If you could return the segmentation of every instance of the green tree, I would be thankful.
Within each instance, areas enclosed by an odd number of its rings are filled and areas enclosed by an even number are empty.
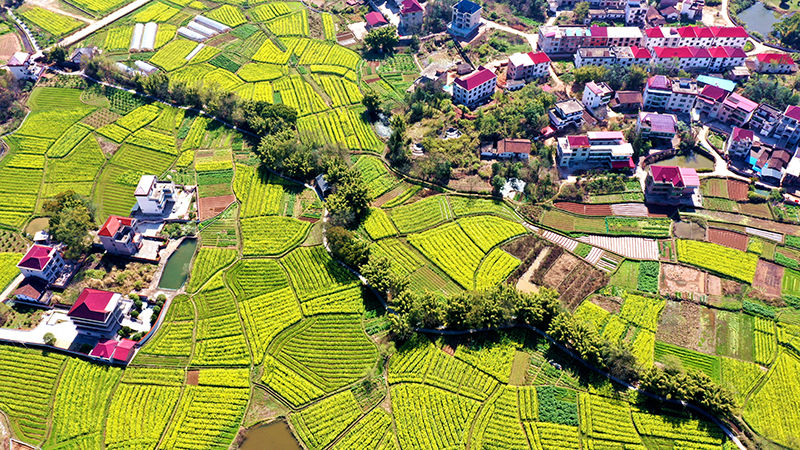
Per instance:
[[[370,51],[378,53],[389,53],[393,52],[394,48],[398,43],[398,40],[396,28],[392,26],[385,26],[370,30],[364,38],[364,43]]]
[[[590,6],[588,2],[583,1],[576,4],[573,10],[574,17],[576,22],[581,23],[588,17]]]
[[[610,70],[604,66],[586,65],[579,68],[577,68],[572,72],[576,83],[580,84],[584,84],[590,81],[600,81],[605,80]]]
[[[369,249],[367,243],[357,239],[353,233],[343,227],[333,226],[326,229],[326,239],[329,247],[334,258],[357,270],[368,262],[369,256]]]
[[[366,112],[370,120],[373,121],[377,119],[381,111],[380,98],[375,94],[370,92],[365,94],[362,99],[362,104],[366,107]]]
[[[328,181],[333,185],[333,193],[328,196],[326,200],[327,208],[330,214],[331,221],[334,225],[353,226],[359,223],[365,216],[368,210],[371,199],[366,183],[356,168],[345,168],[339,165],[335,165],[328,170]]]
[[[45,344],[51,346],[55,345],[56,341],[56,338],[54,334],[50,332],[48,332],[44,334],[43,339]]]
[[[773,32],[780,40],[783,46],[800,50],[800,15],[796,14],[791,15],[791,16],[780,21],[773,26]]]
[[[77,258],[87,250],[91,244],[90,229],[94,228],[94,210],[89,201],[73,191],[69,190],[58,194],[54,199],[43,202],[43,211],[49,218],[49,231],[54,240],[63,243],[66,247],[63,255],[69,259]]]
[[[51,50],[46,53],[45,57],[48,62],[57,66],[62,64],[66,61],[67,57],[67,50],[61,46],[55,45]]]

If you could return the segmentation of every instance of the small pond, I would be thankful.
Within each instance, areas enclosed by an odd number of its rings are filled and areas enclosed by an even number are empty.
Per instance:
[[[184,284],[189,274],[193,257],[199,240],[192,238],[185,238],[168,259],[161,276],[158,287],[162,289],[177,290]]]
[[[679,155],[671,158],[660,161],[654,164],[668,166],[675,166],[689,168],[693,168],[697,170],[703,169],[714,170],[714,161],[705,156],[697,153],[694,153],[688,156]]]
[[[301,450],[300,446],[293,436],[286,422],[280,421],[268,424],[256,426],[248,430],[244,440],[238,449],[242,450]]]
[[[740,20],[746,24],[746,28],[750,31],[756,31],[766,38],[773,28],[773,25],[781,20],[772,9],[768,9],[762,2],[758,1],[753,4],[753,5],[737,14]]]

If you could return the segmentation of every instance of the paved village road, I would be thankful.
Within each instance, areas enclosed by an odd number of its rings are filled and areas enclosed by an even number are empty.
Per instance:
[[[57,45],[64,47],[68,47],[80,41],[93,33],[114,22],[120,19],[126,15],[154,0],[135,0],[135,1],[115,11],[107,16],[61,40]]]

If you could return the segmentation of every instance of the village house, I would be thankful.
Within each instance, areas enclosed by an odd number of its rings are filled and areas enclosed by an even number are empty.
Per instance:
[[[782,53],[761,53],[756,55],[754,62],[754,71],[761,73],[792,73],[797,70],[797,65],[790,55]]]
[[[736,47],[707,47],[683,46],[681,47],[652,47],[652,57],[649,64],[656,66],[661,66],[668,69],[676,69],[690,71],[703,71],[720,72],[744,64],[746,55],[742,48]]]
[[[559,166],[573,168],[603,168],[633,170],[635,166],[632,159],[633,153],[633,147],[624,138],[621,131],[608,131],[606,132],[590,132],[585,135],[578,136],[574,135],[558,138],[557,153]]]
[[[651,56],[651,52],[645,48],[641,47],[592,47],[578,49],[574,56],[574,62],[576,68],[582,67],[586,65],[593,65],[609,67],[616,66],[629,67],[635,65],[646,66],[650,64]]]
[[[645,22],[648,27],[658,27],[666,25],[667,22],[664,16],[653,6],[649,6],[646,15]]]
[[[607,27],[593,26],[587,27],[541,26],[539,30],[538,45],[540,50],[549,53],[565,53],[574,54],[579,48],[592,47],[620,47],[643,46],[644,39],[641,29],[637,27]]]
[[[591,9],[623,9],[625,5],[625,0],[589,0],[588,2]],[[548,3],[551,11],[555,12],[561,9],[574,9],[576,4],[583,0],[549,0]]]
[[[382,14],[378,11],[371,11],[364,16],[367,25],[367,29],[372,29],[382,27],[388,25],[389,23]]]
[[[151,215],[155,214],[159,215],[163,214],[168,203],[172,200],[175,193],[175,185],[171,182],[160,182],[156,176],[152,175],[143,175],[140,180],[135,190],[134,195],[137,201],[137,205],[142,214]]]
[[[65,267],[65,263],[60,253],[56,247],[40,245],[34,245],[29,248],[27,252],[19,262],[17,266],[24,277],[37,277],[47,282],[48,284],[53,283]]]
[[[67,314],[81,333],[92,335],[101,336],[111,336],[115,334],[121,323],[122,317],[122,310],[121,295],[117,293],[89,288],[85,288]]]
[[[646,29],[644,34],[645,38],[644,46],[651,49],[658,47],[702,47],[706,48],[718,46],[743,48],[748,38],[747,31],[742,27],[702,27],[698,26],[670,27],[664,26]]]
[[[671,114],[661,114],[650,112],[639,112],[636,125],[636,132],[641,133],[642,138],[653,139],[659,139],[670,140],[674,138],[677,132],[677,125],[678,121],[675,115]]]
[[[656,75],[648,79],[644,91],[642,108],[646,110],[655,110],[682,113],[689,113],[695,105],[697,94],[697,85],[693,80],[686,78],[671,80],[665,76],[661,75]]]
[[[471,35],[476,32],[481,22],[482,7],[479,5],[469,0],[461,0],[452,7],[452,19],[448,27],[448,31],[455,36],[466,37]]]
[[[754,142],[754,132],[751,130],[744,129],[734,126],[726,142],[724,150],[730,157],[743,158],[749,155]]]
[[[34,306],[47,307],[51,306],[51,296],[47,289],[49,283],[42,278],[34,277],[26,277],[20,282],[10,296],[16,301]]]
[[[507,80],[527,80],[541,78],[545,77],[549,75],[550,59],[544,52],[529,52],[527,53],[515,53],[510,56],[506,76]]]
[[[716,118],[728,93],[724,90],[715,86],[710,85],[706,85],[698,94],[696,98],[695,108],[698,113],[707,115],[712,118]]]
[[[668,6],[663,8],[658,11],[660,15],[665,19],[665,23],[661,25],[666,25],[667,22],[676,22],[680,18],[680,14],[678,10],[673,6]]]
[[[625,4],[625,24],[631,26],[638,26],[644,24],[648,9],[648,2],[644,0],[628,0]]]
[[[128,339],[123,339],[119,340],[113,339],[105,339],[99,341],[88,354],[93,357],[108,360],[115,363],[125,363],[129,362],[135,352],[134,351],[136,343],[135,341]]]
[[[777,186],[781,183],[784,173],[792,159],[792,153],[785,149],[781,148],[777,148],[762,144],[757,146],[752,147],[748,161],[751,166],[753,171],[757,174],[762,182],[772,184]]]
[[[720,121],[738,126],[742,126],[748,123],[758,104],[737,93],[731,93],[723,100],[722,105],[716,117]]]
[[[503,139],[497,142],[497,157],[503,159],[510,159],[515,158],[523,160],[527,160],[529,158],[531,151],[531,141],[527,139]]]
[[[642,93],[638,91],[616,91],[613,99],[610,101],[609,106],[614,110],[620,112],[635,112],[642,108]]]
[[[142,238],[141,234],[135,231],[136,221],[134,218],[111,215],[97,233],[102,245],[107,252],[118,255],[129,256],[137,253],[142,246]]]
[[[605,8],[603,9],[590,9],[589,12],[584,20],[584,25],[588,25],[594,22],[609,22],[620,21],[625,18],[625,11],[621,9],[615,9]]]
[[[400,18],[399,29],[404,34],[410,34],[418,32],[421,29],[423,22],[424,9],[417,0],[403,0],[400,6]]]
[[[13,77],[17,80],[36,80],[43,73],[44,68],[35,63],[32,55],[24,52],[15,52],[12,56],[6,63],[6,67]]]
[[[552,109],[549,110],[549,115],[550,121],[555,128],[560,131],[570,126],[573,126],[579,128],[584,124],[584,107],[578,100],[571,98],[557,102]]]
[[[683,203],[687,201],[691,201],[692,197],[698,193],[700,185],[700,181],[695,169],[670,166],[650,165],[645,182],[646,187],[645,192],[648,202],[675,204]]]
[[[684,0],[682,4],[680,15],[690,20],[698,21],[702,21],[703,11],[705,4],[705,0]]]
[[[472,108],[485,101],[491,98],[495,91],[497,81],[497,77],[491,70],[481,67],[477,71],[472,74],[465,77],[460,77],[455,80],[453,84],[453,101],[457,104],[462,104],[470,108]]]
[[[751,117],[749,125],[750,129],[764,136],[770,136],[774,132],[782,118],[782,114],[781,111],[767,104],[761,103],[756,109]]]
[[[774,135],[777,139],[786,141],[787,144],[793,145],[800,141],[800,107],[791,105],[785,110],[776,128]]]
[[[585,84],[582,99],[583,106],[593,109],[607,105],[610,101],[614,92],[605,82],[595,83],[593,80]]]

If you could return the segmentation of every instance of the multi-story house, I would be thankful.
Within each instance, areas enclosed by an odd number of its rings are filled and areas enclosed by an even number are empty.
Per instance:
[[[512,54],[509,58],[509,63],[507,69],[507,74],[506,78],[509,80],[527,80],[545,77],[549,75],[550,59],[544,52],[530,52],[526,53],[518,53]]]
[[[715,46],[744,47],[748,37],[747,31],[742,27],[700,27],[688,26],[686,27],[653,27],[645,30],[645,46],[651,49],[655,47],[673,47],[684,46],[711,47]]]
[[[670,166],[650,165],[645,183],[646,187],[645,192],[649,200],[654,200],[660,203],[680,203],[691,199],[698,191],[700,187],[700,180],[695,169]]]
[[[718,87],[711,85],[706,85],[698,94],[696,99],[695,108],[699,114],[705,114],[713,118],[716,118],[728,93],[728,92]]]
[[[718,120],[741,127],[749,121],[758,105],[758,104],[737,93],[731,93],[723,100],[722,105],[717,115]]]
[[[591,9],[623,9],[625,0],[589,0],[588,2]],[[586,0],[549,0],[548,3],[551,11],[555,12],[561,9],[573,9],[578,2]]]
[[[479,5],[469,0],[461,0],[452,7],[452,20],[447,29],[456,36],[464,37],[472,35],[480,27],[481,19],[482,7]]]
[[[584,20],[584,24],[587,25],[591,24],[593,22],[612,22],[625,19],[625,11],[620,9],[607,9],[590,9],[588,14]]]
[[[539,28],[538,46],[540,50],[549,54],[554,53],[575,53],[578,49],[587,47],[642,46],[645,39],[639,27],[602,27],[598,26],[582,27],[543,26]]]
[[[693,80],[685,78],[671,80],[665,76],[661,75],[657,75],[649,78],[644,90],[643,101],[643,109],[648,110],[661,110],[680,113],[689,113],[695,104],[697,93],[697,84]]]
[[[553,108],[549,110],[549,116],[551,124],[558,130],[562,130],[569,126],[573,126],[580,129],[584,122],[583,116],[584,112],[584,106],[577,100],[573,98],[568,99],[556,103]]]
[[[737,127],[733,127],[732,131],[725,144],[725,150],[730,157],[743,158],[749,156],[751,148],[752,148],[754,139],[754,133],[752,130],[748,130]]]
[[[608,104],[613,96],[614,91],[604,82],[596,83],[592,81],[586,83],[583,93],[582,102],[586,107],[593,109]]]
[[[402,33],[407,34],[411,34],[419,31],[422,28],[424,11],[418,0],[403,0],[400,6],[400,19],[399,28]]]
[[[797,69],[797,65],[790,55],[782,53],[761,53],[756,55],[754,66],[755,71],[761,73],[792,73]]]
[[[653,56],[651,60],[652,65],[661,66],[665,68],[700,72],[701,71],[723,71],[743,64],[747,56],[741,48],[727,47],[713,47],[709,48],[699,47],[652,47]]]
[[[18,268],[24,277],[37,277],[49,283],[53,283],[64,268],[65,263],[60,253],[55,247],[40,245],[32,245],[17,265]]]
[[[647,1],[641,0],[628,0],[625,5],[625,24],[635,26],[643,25],[646,17],[649,5]]]
[[[497,77],[491,70],[481,67],[480,66],[479,70],[465,77],[457,78],[453,84],[453,99],[454,103],[461,104],[471,108],[489,99],[494,94],[496,85]]]
[[[705,5],[705,0],[684,0],[682,4],[681,11],[681,15],[691,20],[702,21],[703,9]]]
[[[125,217],[110,215],[97,234],[105,250],[110,253],[120,255],[129,256],[137,253],[142,245],[142,238],[141,234],[135,231],[136,219],[129,217]]]
[[[636,125],[636,132],[641,133],[642,138],[671,140],[675,137],[677,130],[677,117],[672,114],[661,114],[650,112],[639,112]]]
[[[559,165],[565,167],[597,168],[602,167],[614,169],[633,169],[634,165],[632,159],[633,149],[630,143],[626,142],[621,131],[608,131],[606,132],[590,132],[585,135],[578,136],[574,135],[558,138],[557,154]]]
[[[144,214],[163,214],[167,203],[172,200],[176,188],[172,182],[160,182],[156,176],[152,175],[142,175],[134,193],[139,210]]]
[[[7,69],[16,80],[36,80],[43,72],[44,68],[35,63],[32,55],[24,52],[15,52],[6,64]]]
[[[789,105],[785,110],[776,128],[774,135],[778,140],[785,140],[789,144],[794,144],[800,141],[800,107]]]
[[[629,67],[635,65],[648,66],[651,59],[651,54],[649,50],[642,47],[588,47],[578,49],[574,56],[574,63],[577,68],[587,65],[593,65],[610,67],[615,66]]]
[[[754,112],[750,120],[750,129],[764,136],[770,136],[775,130],[781,120],[782,116],[781,111],[767,104],[760,104]]]
[[[102,336],[112,336],[120,325],[122,318],[122,311],[121,294],[95,289],[85,288],[67,314],[76,326],[79,331],[89,335]]]

